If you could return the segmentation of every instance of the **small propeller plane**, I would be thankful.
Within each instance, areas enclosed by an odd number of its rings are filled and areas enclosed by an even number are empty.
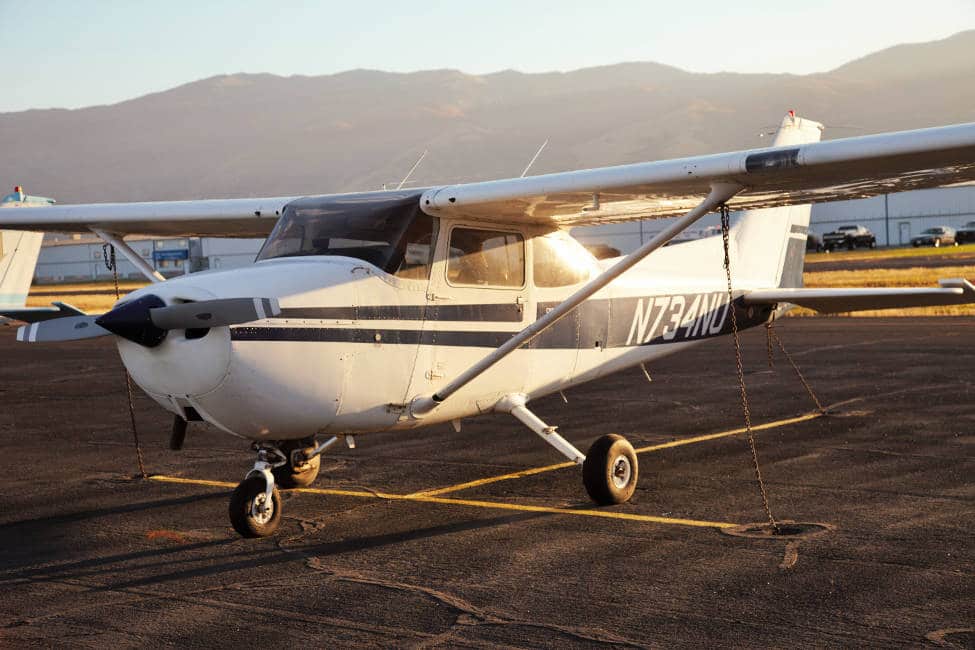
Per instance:
[[[152,281],[100,315],[75,314],[21,326],[17,340],[36,343],[112,335],[132,380],[181,423],[201,420],[252,443],[258,459],[230,498],[230,521],[242,536],[267,536],[276,530],[283,512],[277,487],[308,486],[318,475],[321,453],[341,439],[370,432],[412,429],[493,412],[508,413],[582,468],[583,485],[594,502],[609,505],[628,501],[638,482],[637,456],[625,438],[605,434],[584,454],[528,408],[530,400],[680,351],[704,341],[763,324],[796,304],[824,312],[975,302],[975,287],[965,280],[944,280],[935,288],[804,289],[801,285],[810,203],[975,181],[975,123],[820,142],[823,126],[789,111],[768,148],[511,179],[415,189],[306,197],[42,206],[0,211],[0,228],[31,231],[93,232],[127,256]],[[254,263],[246,268],[200,272],[164,281],[123,240],[134,233],[167,236],[268,236]],[[659,233],[626,257],[597,261],[567,233],[567,227],[676,216]],[[663,247],[704,215],[717,210],[743,212],[724,235]]]

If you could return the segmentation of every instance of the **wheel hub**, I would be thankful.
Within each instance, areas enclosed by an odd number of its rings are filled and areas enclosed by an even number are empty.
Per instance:
[[[632,475],[632,468],[629,460],[625,455],[620,455],[615,458],[612,465],[612,480],[616,488],[621,489],[627,487]]]
[[[273,515],[273,502],[269,502],[265,493],[259,493],[254,498],[251,505],[251,516],[255,521],[261,525],[267,524],[271,519]]]

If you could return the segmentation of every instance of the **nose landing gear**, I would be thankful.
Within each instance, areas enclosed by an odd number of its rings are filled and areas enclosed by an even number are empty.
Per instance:
[[[273,469],[288,465],[288,457],[273,443],[256,443],[255,447],[258,456],[253,468],[233,492],[229,504],[229,518],[234,529],[244,537],[263,537],[273,534],[279,525],[281,516],[281,504],[280,495],[275,484]]]
[[[278,485],[284,488],[306,487],[314,481],[320,469],[320,454],[339,440],[337,435],[318,444],[313,437],[300,440],[255,443],[253,447],[258,455],[253,468],[233,492],[229,505],[230,521],[235,530],[245,537],[265,537],[273,534],[280,523],[282,508]],[[351,436],[344,436],[350,447],[354,446]]]

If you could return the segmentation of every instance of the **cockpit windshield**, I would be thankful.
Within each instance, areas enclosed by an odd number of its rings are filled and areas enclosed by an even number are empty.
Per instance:
[[[436,241],[438,220],[421,211],[419,205],[420,194],[414,191],[398,193],[377,193],[302,199],[288,205],[257,257],[258,261],[284,257],[324,255],[357,258],[404,279],[428,279]]]

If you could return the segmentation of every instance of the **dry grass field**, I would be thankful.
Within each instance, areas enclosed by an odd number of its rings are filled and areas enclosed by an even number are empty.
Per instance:
[[[46,307],[55,301],[64,302],[89,313],[100,313],[110,310],[116,301],[114,282],[110,281],[100,282],[36,285],[32,286],[26,303],[28,307]],[[122,296],[146,285],[146,281],[120,281],[119,290]]]
[[[805,271],[804,276],[805,286],[812,288],[841,287],[895,287],[918,286],[937,286],[939,278],[975,278],[975,265],[969,266],[889,268],[828,271]],[[975,316],[975,304],[963,305],[912,308],[896,310],[880,310],[841,314],[841,316],[873,317],[956,316]],[[811,310],[800,308],[790,312],[790,316],[813,316],[817,314]]]
[[[941,249],[925,248],[909,248],[845,251],[830,253],[812,253],[808,255],[804,280],[806,287],[880,287],[935,286],[940,278],[975,278],[975,262],[970,265],[959,265],[959,256],[975,256],[975,244]],[[33,286],[26,305],[32,307],[46,306],[55,301],[65,302],[85,311],[96,313],[109,310],[115,302],[114,285],[111,281],[54,285]],[[887,316],[975,316],[975,305],[953,306],[860,312],[842,316],[872,317]],[[119,286],[123,295],[145,285],[143,281],[122,281]],[[816,316],[811,310],[796,309],[789,313],[794,316]],[[827,264],[831,269],[849,262],[852,268],[845,270],[816,270]],[[919,266],[903,266],[912,258],[918,258]],[[937,264],[943,258],[945,264],[955,263],[945,266]]]
[[[906,247],[886,249],[856,249],[852,251],[840,250],[829,253],[823,252],[819,253],[809,252],[806,257],[807,264],[815,264],[823,262],[866,261],[902,260],[908,258],[917,258],[935,256],[950,258],[957,256],[970,256],[975,255],[975,244],[967,244],[963,245],[943,248],[923,247]]]

